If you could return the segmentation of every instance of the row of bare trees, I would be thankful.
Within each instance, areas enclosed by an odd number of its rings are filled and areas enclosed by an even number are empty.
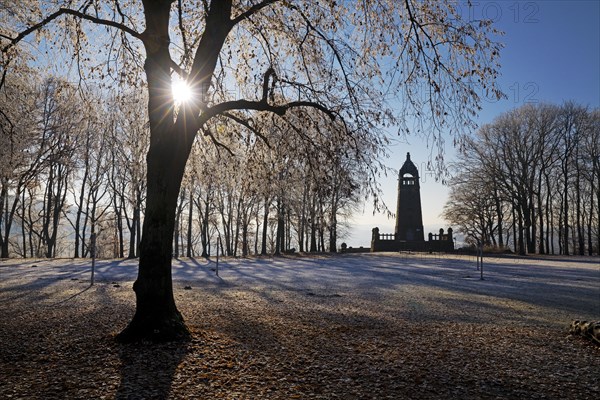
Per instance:
[[[180,193],[176,216],[174,256],[210,255],[211,238],[220,237],[221,253],[231,255],[282,253],[293,248],[299,251],[337,251],[338,231],[343,230],[352,210],[360,203],[364,187],[360,180],[367,174],[359,169],[367,163],[361,163],[361,158],[376,156],[368,153],[368,149],[349,145],[342,130],[328,124],[327,119],[309,110],[299,110],[295,113],[298,120],[310,123],[300,130],[301,122],[293,120],[289,123],[277,122],[274,116],[266,116],[256,124],[268,124],[269,140],[249,140],[243,131],[238,138],[244,142],[240,152],[231,150],[240,147],[232,142],[222,143],[218,146],[197,146],[192,150],[203,154],[192,154]]]
[[[90,236],[113,224],[120,239],[117,252],[122,255],[124,250],[123,241],[127,235],[134,241],[139,237],[140,223],[139,212],[143,198],[145,141],[144,128],[131,118],[127,119],[122,114],[144,113],[144,104],[130,100],[128,104],[117,105],[117,98],[106,101],[97,93],[89,92],[54,77],[38,80],[12,81],[4,86],[0,96],[3,113],[0,121],[2,164],[0,172],[0,232],[1,257],[18,256],[25,257],[90,256]],[[130,230],[126,235],[123,231],[123,221]],[[130,247],[130,255],[135,254],[135,246]]]
[[[24,257],[90,256],[92,235],[97,235],[99,255],[107,257],[138,257],[146,191],[146,156],[149,137],[146,119],[146,100],[130,94],[111,97],[53,78],[37,81],[7,83],[0,94],[2,141],[0,148],[2,154],[0,204],[0,235],[1,257],[17,256]],[[336,251],[338,240],[349,212],[360,203],[365,187],[361,182],[368,173],[364,170],[377,156],[362,138],[349,135],[339,126],[310,109],[298,109],[292,118],[278,121],[276,116],[263,115],[251,122],[270,134],[267,141],[254,134],[257,127],[250,124],[241,128],[225,118],[216,121],[210,134],[198,137],[188,164],[177,208],[174,238],[174,256],[209,256],[218,242],[222,254],[238,255],[280,253],[293,248],[303,251]]]
[[[568,102],[560,106],[545,104],[529,104],[501,115],[491,123],[480,128],[475,136],[465,141],[457,162],[449,199],[443,215],[465,235],[467,242],[500,247],[509,247],[521,254],[595,254],[600,250],[600,111]]]

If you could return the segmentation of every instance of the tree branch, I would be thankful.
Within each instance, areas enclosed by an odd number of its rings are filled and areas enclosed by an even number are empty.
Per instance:
[[[8,65],[10,61],[9,59],[3,66],[3,70],[2,75],[0,79],[0,88],[3,88],[5,82],[8,69]]]
[[[342,55],[332,39],[327,38],[324,33],[319,30],[311,21],[309,17],[297,6],[292,4],[286,5],[292,10],[298,12],[305,22],[307,27],[316,33],[329,47],[333,53],[336,60],[341,70],[344,81],[353,106],[357,107],[359,102],[354,92],[354,88],[351,83],[349,78],[349,74],[346,70]]]
[[[178,26],[181,33],[184,52],[183,64],[185,65],[186,59],[191,53],[187,40],[186,32],[185,31],[183,21],[183,11],[182,0],[178,0]]]
[[[245,127],[252,132],[263,141],[266,146],[270,149],[271,149],[271,147],[266,137],[257,129],[250,125],[249,121],[244,119],[227,112],[223,113],[222,114],[222,115]]]
[[[263,78],[262,99],[265,102],[268,96],[269,82],[270,77],[273,76],[275,80],[277,80],[277,76],[273,68],[269,67],[265,74]]]
[[[108,26],[116,28],[138,39],[142,40],[142,34],[127,26],[121,23],[109,20],[99,18],[70,9],[61,8],[60,11],[63,11],[63,13],[72,15],[79,18],[87,20],[96,24]]]
[[[307,101],[297,101],[291,102],[281,105],[271,105],[264,99],[258,101],[242,100],[224,102],[208,108],[200,116],[198,120],[198,126],[203,126],[208,120],[217,115],[221,115],[229,111],[236,110],[244,110],[267,111],[282,116],[290,109],[300,107],[309,107],[314,108],[326,114],[332,120],[336,120],[336,115],[335,113],[319,103]]]
[[[138,39],[142,40],[142,35],[136,31],[129,27],[117,22],[96,17],[75,10],[64,8],[60,8],[59,10],[49,15],[41,21],[21,32],[15,37],[10,39],[8,44],[1,49],[2,52],[5,52],[17,44],[27,36],[32,33],[42,28],[54,20],[63,15],[71,15],[75,17],[90,21],[96,24],[113,27],[125,32]]]
[[[189,74],[179,65],[174,61],[171,58],[170,63],[170,68],[178,74],[182,79],[187,81],[189,78]]]
[[[228,152],[231,156],[234,156],[234,154],[230,148],[217,140],[209,128],[202,129],[205,136],[209,136],[212,142],[218,147],[222,148]]]
[[[281,0],[265,0],[264,2],[258,3],[254,5],[244,12],[242,13],[232,20],[233,25],[240,23],[240,22],[249,18],[264,8]]]

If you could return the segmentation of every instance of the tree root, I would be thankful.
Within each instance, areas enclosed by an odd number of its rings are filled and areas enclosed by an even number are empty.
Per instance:
[[[123,331],[116,335],[115,340],[120,343],[129,343],[150,342],[154,343],[175,342],[184,342],[190,340],[191,335],[181,316],[177,315],[169,318],[154,319],[143,319],[135,317]]]

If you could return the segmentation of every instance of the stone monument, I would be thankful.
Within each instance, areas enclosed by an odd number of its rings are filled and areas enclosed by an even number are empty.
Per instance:
[[[427,242],[424,235],[420,191],[419,171],[410,158],[410,153],[407,153],[406,159],[399,172],[398,192],[397,201],[395,230],[393,234],[380,233],[379,227],[373,228],[372,232],[371,251],[400,251],[404,250],[413,251],[454,251],[453,232],[449,227],[446,235],[443,229],[439,229],[439,234],[428,233]]]

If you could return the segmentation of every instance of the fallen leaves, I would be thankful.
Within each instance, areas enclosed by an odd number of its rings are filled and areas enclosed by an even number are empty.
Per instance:
[[[503,398],[596,398],[600,393],[600,350],[575,337],[565,337],[565,331],[540,326],[514,325],[514,319],[470,322],[434,319],[427,305],[416,315],[397,297],[377,296],[371,299],[347,293],[323,294],[298,290],[263,290],[235,287],[177,288],[178,304],[192,332],[192,341],[185,343],[118,345],[111,336],[127,323],[133,312],[134,299],[128,283],[102,282],[83,292],[83,283],[60,280],[44,293],[22,293],[8,301],[0,293],[0,398],[18,399],[87,399],[91,398],[124,399],[345,399],[454,398],[458,399]],[[391,308],[406,312],[390,313]]]

